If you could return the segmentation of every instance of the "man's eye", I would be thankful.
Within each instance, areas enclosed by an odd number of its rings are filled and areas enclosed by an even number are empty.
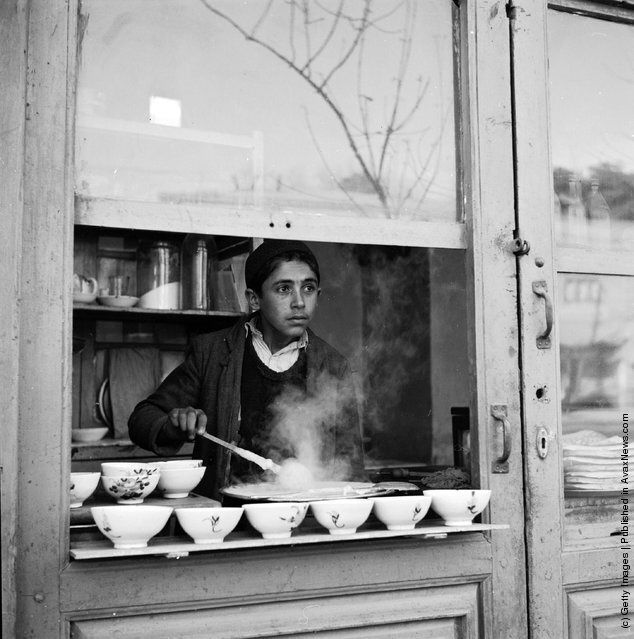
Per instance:
[[[288,293],[290,289],[290,287],[289,287],[285,285],[277,287],[277,291],[280,293]]]
[[[316,288],[314,285],[310,284],[304,286],[304,290],[309,293],[311,293],[315,292]]]

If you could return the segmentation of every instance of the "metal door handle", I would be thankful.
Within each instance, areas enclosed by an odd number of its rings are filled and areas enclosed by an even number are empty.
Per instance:
[[[553,307],[552,300],[548,292],[546,281],[534,281],[532,284],[532,289],[534,294],[544,299],[545,311],[546,327],[545,331],[536,338],[536,344],[538,349],[551,349],[551,340],[550,335],[552,331],[553,323]]]
[[[493,418],[501,423],[503,446],[502,455],[493,462],[492,469],[492,473],[505,474],[509,472],[509,466],[508,461],[511,451],[510,424],[508,417],[508,410],[506,405],[491,405],[491,414]]]

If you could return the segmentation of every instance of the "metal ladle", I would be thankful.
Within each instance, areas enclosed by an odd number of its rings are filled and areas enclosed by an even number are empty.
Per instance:
[[[237,446],[207,433],[200,433],[200,436],[209,440],[230,450],[237,455],[256,464],[264,470],[269,470],[276,474],[279,474],[281,467],[270,459],[261,456],[257,454]]]

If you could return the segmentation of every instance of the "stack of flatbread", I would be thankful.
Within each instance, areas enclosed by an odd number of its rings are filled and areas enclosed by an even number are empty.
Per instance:
[[[608,437],[598,432],[591,430],[581,430],[563,436],[564,488],[569,491],[581,491],[620,492],[627,484],[622,483],[624,466],[622,458],[623,452],[623,443],[621,437],[617,436]]]

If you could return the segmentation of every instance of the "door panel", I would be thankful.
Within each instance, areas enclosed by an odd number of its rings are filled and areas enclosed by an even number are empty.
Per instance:
[[[74,637],[89,639],[105,639],[114,635],[123,639],[141,639],[145,638],[164,639],[183,635],[183,629],[187,629],[187,637],[208,637],[213,628],[213,638],[247,639],[251,637],[308,636],[347,638],[362,638],[419,637],[423,639],[474,639],[483,637],[480,628],[481,589],[475,584],[314,598],[291,602],[240,606],[222,609],[187,611],[153,615],[142,615],[124,618],[78,621],[72,624]]]
[[[534,638],[621,636],[629,622],[621,610],[622,580],[629,550],[622,540],[621,515],[629,500],[626,439],[632,395],[632,365],[630,361],[633,301],[631,276],[634,264],[625,247],[634,226],[634,156],[632,150],[634,75],[630,58],[634,43],[633,13],[630,3],[612,10],[603,3],[566,1],[561,3],[521,2],[512,14],[517,144],[517,232],[532,245],[530,254],[519,259],[525,459],[527,474],[527,523],[530,621]],[[555,309],[549,347],[535,340],[545,332],[551,310]],[[534,281],[542,280],[546,296],[534,290]]]
[[[568,639],[615,639],[631,637],[631,627],[625,628],[622,624],[622,618],[620,610],[615,611],[615,602],[620,600],[622,593],[622,588],[606,588],[602,589],[567,593],[568,619]]]

